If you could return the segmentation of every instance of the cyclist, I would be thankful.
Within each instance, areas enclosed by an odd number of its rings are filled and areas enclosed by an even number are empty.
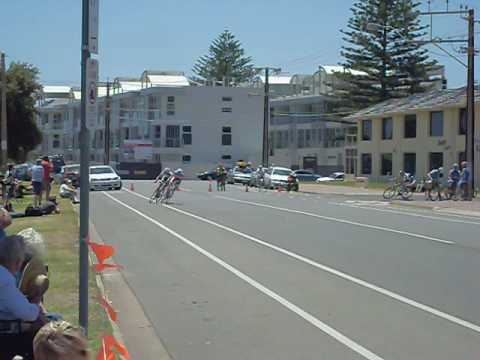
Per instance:
[[[257,187],[260,189],[263,187],[264,182],[265,170],[262,165],[260,165],[257,170],[255,174],[255,179]]]
[[[172,177],[173,173],[171,169],[167,167],[161,171],[154,181],[154,184],[158,184],[155,190],[156,195],[158,198],[165,187],[168,183],[169,179]]]
[[[227,174],[227,172],[224,166],[223,165],[219,165],[216,171],[217,173],[217,191],[225,191],[225,185]]]
[[[431,192],[435,190],[438,194],[438,199],[442,201],[441,192],[441,182],[443,179],[443,169],[444,168],[440,167],[437,169],[432,169],[427,175],[428,179],[432,182],[432,186],[431,187],[428,191],[428,197],[431,198]]]

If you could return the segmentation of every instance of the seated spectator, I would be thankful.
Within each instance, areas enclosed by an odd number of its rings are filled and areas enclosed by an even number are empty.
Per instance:
[[[24,239],[20,236],[15,235],[7,237],[0,241],[0,321],[1,325],[0,332],[0,353],[6,359],[10,359],[16,355],[21,355],[27,360],[32,358],[33,351],[32,346],[33,337],[38,329],[46,323],[46,319],[40,305],[41,297],[33,298],[30,303],[26,297],[17,287],[15,279],[15,275],[20,271],[25,258],[25,244]]]
[[[4,239],[6,236],[5,229],[12,223],[12,219],[8,211],[2,208],[0,208],[0,240]]]
[[[88,360],[89,358],[88,344],[82,330],[64,321],[58,321],[49,323],[42,327],[34,338],[33,345],[35,360]]]
[[[60,187],[59,193],[61,198],[68,198],[72,200],[72,202],[76,202],[77,200],[77,193],[76,189],[71,186],[71,181],[67,179],[68,180],[63,180],[63,181]]]

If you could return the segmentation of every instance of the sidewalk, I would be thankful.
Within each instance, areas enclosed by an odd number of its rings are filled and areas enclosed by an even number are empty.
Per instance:
[[[320,194],[337,195],[353,196],[360,195],[377,195],[382,196],[383,192],[383,189],[372,189],[366,188],[362,185],[355,186],[335,185],[330,185],[307,183],[300,183],[300,192]]]

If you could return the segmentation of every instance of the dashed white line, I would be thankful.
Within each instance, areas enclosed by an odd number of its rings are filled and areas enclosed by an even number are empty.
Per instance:
[[[283,297],[221,259],[163,224],[127,204],[104,192],[104,195],[122,206],[147,220],[167,232],[206,257],[219,265],[270,298],[276,301],[287,309],[301,317],[306,321],[344,345],[365,358],[369,360],[382,360],[384,359],[341,333]]]
[[[385,227],[361,223],[343,219],[331,217],[303,211],[285,208],[256,202],[248,201],[241,200],[224,196],[214,196],[217,198],[249,205],[273,209],[286,212],[318,218],[324,220],[347,224],[365,228],[394,233],[423,239],[450,245],[455,244],[455,242],[448,240],[441,239],[420,234],[413,233],[389,228]]]
[[[310,265],[314,267],[351,282],[364,287],[388,297],[434,315],[451,322],[474,331],[480,333],[480,326],[449,314],[427,305],[423,304],[384,288],[378,286],[340,271],[328,266],[321,264],[303,256],[252,236],[229,227],[200,216],[171,206],[165,206],[168,208],[179,213],[209,224],[216,227],[230,232],[251,241],[281,253],[285,255]],[[148,198],[142,195],[125,189],[128,192],[138,197],[148,200]]]

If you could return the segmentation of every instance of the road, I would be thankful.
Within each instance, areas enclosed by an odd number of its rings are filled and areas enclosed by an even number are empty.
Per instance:
[[[480,256],[480,218],[436,214],[430,211],[394,208],[374,199],[354,200],[336,196],[251,191],[247,193],[240,186],[230,186],[225,193],[207,192],[207,182],[186,181],[169,206],[151,205],[146,199],[152,188],[151,182],[135,182],[135,191],[94,192],[91,196],[91,215],[97,231],[103,239],[117,248],[116,262],[124,266],[123,274],[173,359],[192,360],[235,359],[329,359],[429,359],[433,360],[476,359],[480,356],[480,287],[478,279]]]

